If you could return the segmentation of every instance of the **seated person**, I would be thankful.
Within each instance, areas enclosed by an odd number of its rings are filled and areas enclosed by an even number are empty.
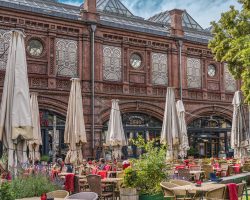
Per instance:
[[[82,175],[86,175],[90,173],[90,168],[91,168],[87,161],[88,160],[83,159],[83,161],[79,168],[79,174]]]
[[[103,157],[102,159],[101,157],[100,162],[100,163],[98,167],[99,170],[105,170],[106,163]]]

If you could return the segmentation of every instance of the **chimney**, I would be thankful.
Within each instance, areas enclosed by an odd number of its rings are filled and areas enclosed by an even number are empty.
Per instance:
[[[99,14],[97,13],[96,0],[85,0],[85,1],[82,7],[81,14],[81,18],[86,21],[93,22],[95,23],[99,21]]]
[[[182,10],[176,9],[174,9],[170,11],[169,12],[171,20],[171,33],[173,36],[182,37],[184,36],[184,33],[182,25],[182,16],[184,11]]]
[[[87,12],[92,13],[96,13],[96,0],[85,0],[83,7],[83,9]]]

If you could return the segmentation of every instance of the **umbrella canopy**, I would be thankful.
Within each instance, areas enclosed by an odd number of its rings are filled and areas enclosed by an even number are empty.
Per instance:
[[[30,104],[29,87],[27,73],[27,68],[24,39],[24,34],[19,31],[12,31],[12,35],[10,43],[8,58],[5,77],[3,92],[2,96],[0,118],[0,138],[3,142],[3,147],[7,150],[8,154],[8,167],[15,167],[17,164],[17,162],[22,163],[27,161],[26,150],[27,152],[27,145],[26,140],[30,140],[33,136],[31,114]]]
[[[106,145],[111,146],[113,149],[113,157],[116,158],[114,159],[121,158],[121,150],[123,146],[127,146],[127,141],[124,132],[119,106],[118,104],[119,100],[112,100],[112,106],[111,110],[110,117],[106,139]]]
[[[246,155],[248,146],[249,146],[249,134],[247,130],[245,114],[244,113],[244,104],[242,98],[241,92],[240,91],[236,91],[232,103],[234,107],[233,114],[232,126],[231,137],[231,146],[234,150],[234,157],[239,158]]]
[[[31,107],[32,120],[33,128],[33,139],[29,141],[29,158],[34,161],[36,160],[40,160],[40,157],[39,146],[42,145],[41,131],[40,126],[40,119],[38,103],[37,96],[39,95],[36,93],[31,93],[30,103]]]
[[[180,132],[179,140],[180,138],[179,155],[182,159],[183,158],[186,156],[187,156],[187,151],[190,149],[189,146],[187,132],[187,128],[185,118],[185,109],[182,101],[180,100],[178,100],[176,104],[178,118],[179,122]]]
[[[175,101],[175,97],[174,88],[167,88],[166,100],[164,116],[161,134],[161,143],[163,144],[167,144],[168,146],[167,155],[167,159],[171,160],[179,158],[178,157],[178,150],[180,142],[179,140],[180,130]]]
[[[82,153],[82,144],[87,143],[85,126],[83,112],[82,99],[81,90],[80,79],[76,78],[74,78],[70,80],[72,81],[70,94],[67,113],[65,128],[64,137],[64,142],[69,145],[69,150],[67,154],[65,159],[66,163],[75,163],[79,161],[82,161],[83,158]]]

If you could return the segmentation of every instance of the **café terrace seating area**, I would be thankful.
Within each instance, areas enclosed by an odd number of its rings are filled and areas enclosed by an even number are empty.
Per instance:
[[[170,164],[168,162],[168,177],[160,183],[163,195],[161,199],[244,199],[248,199],[247,192],[247,185],[250,179],[250,166],[248,160],[242,161],[235,159],[195,159],[191,157],[183,161],[177,160]],[[50,181],[58,186],[58,190],[43,194],[48,199],[60,200],[69,199],[83,199],[87,200],[102,199],[127,199],[120,195],[120,191],[123,186],[124,176],[127,169],[134,167],[132,163],[127,160],[123,162],[114,162],[101,160],[102,162],[84,160],[79,166],[70,166],[64,165],[61,169],[58,163],[42,165],[42,164],[31,165],[25,169],[21,175],[23,179],[41,173],[45,176],[49,177]],[[43,196],[37,197],[26,198],[22,200],[36,200],[43,199]],[[2,170],[2,182],[8,181],[6,175]],[[99,169],[102,165],[102,170]]]

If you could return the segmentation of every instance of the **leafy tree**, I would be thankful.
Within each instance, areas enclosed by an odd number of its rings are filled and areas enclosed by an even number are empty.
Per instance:
[[[242,90],[244,94],[246,102],[250,105],[250,0],[238,0],[239,3],[242,4],[242,8],[240,11],[231,6],[229,11],[222,13],[221,18],[217,23],[212,21],[212,33],[214,34],[214,38],[209,42],[209,47],[214,54],[217,61],[226,62],[230,71],[235,78],[236,79],[240,79],[243,81],[242,86]]]

